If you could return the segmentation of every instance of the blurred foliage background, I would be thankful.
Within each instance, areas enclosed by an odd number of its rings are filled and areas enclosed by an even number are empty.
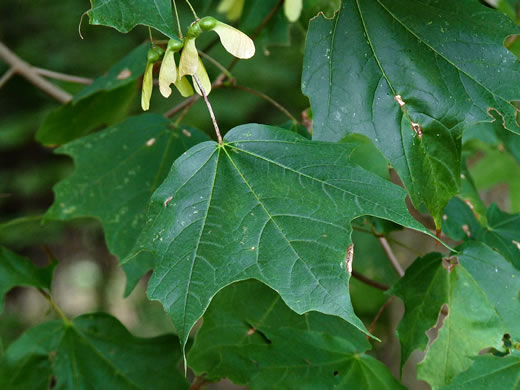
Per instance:
[[[116,260],[107,250],[100,224],[94,220],[77,220],[70,223],[41,223],[41,216],[53,201],[52,186],[70,173],[73,167],[69,158],[53,154],[53,149],[39,144],[34,137],[46,115],[61,105],[21,77],[13,76],[0,90],[0,243],[44,266],[54,256],[59,263],[53,284],[53,291],[59,305],[71,316],[94,311],[107,311],[114,315],[137,336],[150,336],[175,331],[159,304],[146,300],[146,281],[142,281],[129,298],[122,298],[126,279]],[[139,26],[127,35],[109,28],[89,25],[86,17],[80,28],[85,39],[79,37],[78,28],[82,14],[91,7],[87,0],[69,0],[65,2],[46,0],[1,0],[0,5],[0,41],[31,65],[59,72],[92,78],[99,77],[134,48],[149,38],[147,29]],[[270,34],[260,35],[257,41],[257,54],[252,60],[239,62],[232,72],[238,83],[262,92],[284,105],[291,114],[299,120],[309,105],[308,99],[301,93],[300,84],[306,30],[308,21],[324,3],[328,4],[328,13],[339,1],[309,1],[299,22]],[[481,190],[485,203],[498,202],[504,211],[520,211],[520,167],[517,160],[500,150],[500,130],[487,127],[470,130],[466,135],[469,157],[477,185]],[[213,91],[210,97],[220,128],[225,132],[237,125],[250,122],[278,125],[287,123],[288,118],[266,100],[237,89],[222,88]],[[26,329],[54,316],[45,300],[35,290],[18,288],[8,293],[5,310],[0,315],[0,342],[4,349]],[[357,263],[361,272],[383,283],[392,284],[397,279],[374,235],[357,231],[354,236]],[[391,367],[396,376],[399,371],[399,346],[394,337],[395,328],[403,310],[399,302],[393,302],[378,323],[374,333],[385,342],[375,346],[374,354]],[[369,325],[386,299],[384,293],[352,280],[352,299],[359,316]],[[407,247],[394,245],[394,251],[405,267],[418,255],[433,250],[441,250],[414,232],[395,232],[395,237]],[[213,136],[213,129],[204,103],[200,99],[182,121]],[[212,45],[214,36],[200,37],[199,49],[210,48],[208,52],[226,67],[233,59],[218,45]],[[163,99],[155,89],[150,110],[161,114],[183,101],[175,91],[169,99]],[[219,16],[216,10],[217,1],[201,0],[192,2],[200,14]],[[128,93],[134,94],[127,115],[140,114],[139,84]],[[502,163],[504,176],[486,170],[486,157]],[[76,93],[84,86],[66,82],[52,81],[72,94]],[[193,20],[185,4],[179,2],[183,27]],[[206,67],[212,80],[221,72],[218,68],[206,61]],[[413,367],[406,375],[405,382],[418,389],[422,386],[413,380]],[[10,68],[0,60],[0,76]],[[512,170],[517,173],[516,179],[509,174]],[[155,32],[155,39],[164,39]]]

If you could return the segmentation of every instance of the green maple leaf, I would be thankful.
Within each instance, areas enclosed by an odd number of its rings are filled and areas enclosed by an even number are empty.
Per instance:
[[[204,322],[197,335],[188,357],[189,364],[199,376],[204,372],[209,380],[228,378],[234,382],[246,385],[253,390],[290,389],[382,389],[404,389],[392,376],[388,369],[374,358],[363,353],[371,347],[365,336],[354,327],[336,317],[328,316],[315,312],[299,315],[290,310],[273,290],[256,281],[245,281],[228,286],[216,296],[204,317]]]
[[[120,124],[62,146],[56,152],[71,156],[74,160],[76,168],[73,174],[55,186],[55,201],[45,216],[46,219],[66,220],[82,217],[98,217],[103,225],[109,250],[121,259],[127,256],[140,233],[145,220],[148,203],[152,193],[159,185],[167,174],[172,162],[190,147],[209,138],[203,133],[193,129],[178,128],[172,129],[168,120],[156,114],[146,114],[131,118]],[[154,259],[142,256],[139,262],[135,262],[124,267],[128,277],[127,294],[131,291],[140,277],[154,265]]]
[[[520,272],[499,254],[480,242],[469,242],[458,248],[457,256],[443,259],[442,255],[433,253],[415,261],[403,277],[392,289],[389,293],[400,297],[405,303],[405,314],[399,326],[398,331],[402,349],[402,365],[415,349],[425,350],[428,343],[426,332],[436,324],[442,305],[448,305],[448,312],[437,338],[429,348],[425,359],[418,367],[418,377],[430,383],[434,389],[449,383],[454,376],[470,367],[472,363],[471,356],[477,356],[482,349],[489,347],[500,348],[503,334],[520,335],[518,294],[520,290]]]
[[[517,389],[520,382],[520,351],[513,350],[509,356],[503,357],[497,357],[489,355],[481,356],[473,358],[474,362],[471,368],[455,377],[451,384],[441,389],[444,390],[468,390],[511,389]]]
[[[302,87],[304,93],[310,97],[313,111],[314,139],[338,142],[349,133],[361,133],[371,138],[399,174],[417,208],[423,201],[434,217],[437,227],[441,226],[443,208],[460,188],[460,167],[461,137],[465,127],[478,122],[494,120],[490,113],[502,119],[507,129],[520,134],[520,129],[515,120],[517,111],[511,102],[520,97],[520,62],[503,45],[506,36],[520,31],[507,17],[473,0],[450,1],[388,0],[344,0],[342,7],[333,19],[318,17],[312,21],[307,38]]]
[[[364,326],[354,313],[349,299],[348,284],[350,276],[345,263],[346,250],[351,242],[351,220],[362,215],[374,215],[429,234],[426,229],[410,216],[404,202],[405,190],[349,162],[349,155],[358,147],[358,143],[338,144],[314,142],[282,129],[252,124],[238,127],[227,134],[223,146],[211,141],[196,145],[175,162],[168,176],[152,197],[147,224],[134,250],[138,255],[149,254],[159,259],[148,288],[149,298],[161,301],[172,318],[182,342],[186,342],[190,330],[206,309],[213,296],[222,288],[235,281],[252,278],[262,281],[277,291],[289,307],[300,314],[312,310],[339,316],[365,332]],[[128,257],[127,264],[135,262],[134,258]]]
[[[38,268],[27,258],[20,256],[4,247],[0,246],[0,313],[3,308],[4,296],[11,288],[18,286],[29,286],[39,288],[50,288],[53,273],[55,265],[54,263],[44,268]]]
[[[500,210],[497,205],[493,203],[487,210],[486,216],[487,226],[483,226],[477,219],[469,206],[458,198],[453,198],[445,209],[445,222],[443,226],[443,230],[447,235],[456,240],[471,240],[483,242],[497,251],[509,261],[518,269],[520,269],[520,214],[509,214]]]
[[[134,337],[114,318],[106,314],[91,314],[79,317],[67,324],[62,321],[49,321],[29,330],[11,345],[0,361],[0,387],[4,389],[18,388],[29,389],[49,389],[52,377],[56,377],[55,389],[69,389],[73,388],[90,389],[110,388],[115,389],[187,389],[188,385],[177,366],[181,356],[181,352],[177,337],[169,335],[146,339]]]

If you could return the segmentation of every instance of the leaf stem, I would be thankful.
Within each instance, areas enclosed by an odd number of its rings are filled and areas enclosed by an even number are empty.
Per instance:
[[[380,290],[385,291],[389,290],[390,287],[386,285],[373,280],[354,270],[352,272],[352,276],[361,282],[375,288]]]
[[[181,39],[183,39],[182,29],[181,27],[180,20],[176,4],[176,0],[172,0],[173,5],[176,18],[178,30],[180,40]]]
[[[14,67],[12,67],[6,71],[0,79],[0,88],[14,75],[16,74],[16,71]]]
[[[155,46],[154,39],[153,41],[152,31],[150,26],[148,26],[149,37],[152,47]]]
[[[368,328],[369,333],[373,333],[374,330],[377,323],[384,311],[389,305],[392,302],[393,298],[394,297],[390,297],[390,298],[386,300],[386,302],[381,306],[376,315],[374,319]],[[367,336],[367,340],[368,339],[371,337]]]
[[[197,85],[205,101],[215,130],[219,144],[223,144],[223,141],[213,110],[205,91],[204,90],[201,82],[196,74],[193,74],[193,78]]]
[[[64,323],[68,325],[72,323],[71,322],[65,314],[57,304],[50,293],[41,288],[37,289],[46,299],[50,304],[53,309],[64,322]]]
[[[192,14],[193,12],[194,17],[196,20],[199,19],[194,9],[189,0],[185,0],[191,10]]]

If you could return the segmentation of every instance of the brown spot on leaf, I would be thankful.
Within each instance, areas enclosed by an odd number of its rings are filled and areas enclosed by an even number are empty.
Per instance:
[[[460,264],[460,263],[457,256],[451,256],[449,257],[444,257],[442,260],[442,266],[450,272],[458,265]]]
[[[248,337],[249,336],[253,335],[256,331],[256,329],[254,328],[250,328],[247,333]]]
[[[512,243],[516,246],[519,251],[520,249],[520,242],[513,240],[512,239]]]
[[[469,226],[467,224],[463,224],[465,225],[461,225],[463,226],[461,227],[464,232],[467,236],[467,237],[471,237],[471,232]]]
[[[421,127],[419,123],[413,122],[411,122],[411,125],[412,129],[416,134],[419,139],[421,139],[423,135],[422,127]]]
[[[186,129],[183,129],[182,132],[186,137],[192,137],[192,133]]]
[[[173,198],[173,196],[170,196],[169,198],[165,200],[164,205],[164,207],[167,207],[169,203]]]
[[[473,212],[474,210],[474,206],[470,200],[464,200],[464,201]]]
[[[400,107],[404,107],[405,105],[405,103],[401,96],[402,95],[395,95],[394,97],[396,101],[397,101],[400,106]]]
[[[117,79],[120,80],[124,80],[128,78],[132,75],[131,71],[127,68],[125,68],[117,75]]]
[[[352,266],[354,255],[354,243],[353,243],[349,245],[346,252],[346,268],[350,275],[352,272]]]
[[[156,141],[156,139],[154,138],[149,139],[146,143],[146,146],[151,147]]]

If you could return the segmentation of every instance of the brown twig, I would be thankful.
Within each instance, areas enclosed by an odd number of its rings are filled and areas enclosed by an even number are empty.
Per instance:
[[[295,123],[298,123],[297,119],[284,107],[279,103],[267,95],[259,91],[245,86],[239,85],[232,85],[232,87],[249,93],[257,96],[262,98],[267,101],[283,113],[292,121]]]
[[[380,290],[385,291],[389,290],[390,287],[386,285],[373,280],[365,276],[354,270],[352,272],[352,276],[361,282],[370,286],[376,288]]]
[[[6,71],[2,76],[0,79],[0,89],[14,74],[15,76],[16,72],[14,68],[12,67]]]
[[[379,237],[378,239],[393,268],[399,276],[399,277],[403,277],[405,273],[401,265],[392,250],[386,238],[384,237]]]
[[[222,136],[221,136],[219,128],[210,102],[205,91],[204,90],[201,82],[196,74],[193,74],[193,79],[196,83],[204,99],[208,109],[217,137],[219,145],[220,144],[224,143],[223,142]]]
[[[34,71],[38,74],[42,76],[58,80],[87,85],[92,84],[93,79],[57,72],[42,68],[37,67],[33,67]]]
[[[0,57],[13,69],[15,73],[22,76],[34,85],[46,93],[60,102],[65,103],[69,102],[72,98],[70,94],[58,87],[48,81],[36,72],[32,66],[20,58],[1,42],[0,43]]]
[[[373,332],[378,321],[381,316],[386,308],[387,308],[392,301],[393,297],[390,297],[380,308],[377,313],[374,319],[368,328],[369,333],[373,333]],[[369,338],[369,336],[366,337]]]

